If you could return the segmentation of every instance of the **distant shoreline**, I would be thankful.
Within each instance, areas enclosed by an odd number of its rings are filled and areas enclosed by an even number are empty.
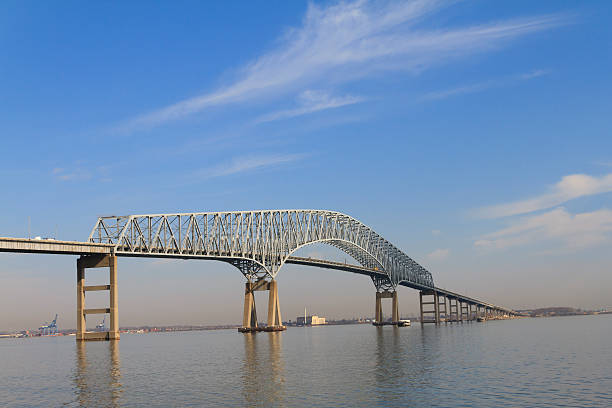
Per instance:
[[[120,334],[127,334],[166,333],[181,332],[219,330],[235,330],[242,326],[238,325],[214,325],[208,326],[180,325],[178,326],[129,326],[120,328]],[[550,317],[584,316],[611,315],[612,311],[581,311],[557,310],[566,308],[545,308],[547,309],[522,310],[520,311],[526,313],[525,317],[537,318]],[[75,329],[59,330],[56,335],[42,335],[25,330],[17,333],[0,332],[0,339],[21,338],[56,337],[73,336],[77,333]],[[316,327],[346,325],[368,324],[372,323],[367,320],[338,320],[336,321],[329,321],[323,325],[316,325]],[[288,327],[304,327],[286,322]],[[418,318],[411,317],[411,320],[418,322]]]

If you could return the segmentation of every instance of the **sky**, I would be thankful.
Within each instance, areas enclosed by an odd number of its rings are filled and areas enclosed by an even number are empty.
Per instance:
[[[473,1],[154,2],[50,3],[5,1],[0,14],[0,236],[86,240],[99,215],[298,208],[326,209],[344,212],[367,224],[429,270],[438,286],[510,308],[569,306],[589,309],[612,308],[612,152],[611,3],[606,1]],[[237,269],[220,262],[119,259],[120,325],[220,324],[241,322],[244,279]],[[35,328],[59,313],[59,327],[75,327],[75,256],[0,254],[0,330]],[[280,303],[284,321],[308,311],[334,319],[374,315],[374,287],[369,278],[344,272],[286,265],[278,275]],[[400,314],[417,314],[418,292],[399,288]],[[310,246],[295,254],[341,260],[348,256],[324,246]],[[87,283],[103,283],[109,278],[99,270],[87,275]],[[102,294],[88,295],[87,307],[105,307]],[[259,296],[258,309],[265,311],[265,296]]]

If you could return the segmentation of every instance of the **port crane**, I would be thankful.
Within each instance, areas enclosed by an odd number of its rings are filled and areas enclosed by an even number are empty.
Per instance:
[[[57,320],[58,316],[56,313],[55,317],[52,322],[39,327],[40,334],[43,335],[56,335],[57,333]]]

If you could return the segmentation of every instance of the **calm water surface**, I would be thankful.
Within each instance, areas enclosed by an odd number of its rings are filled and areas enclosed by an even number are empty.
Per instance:
[[[554,407],[559,406],[612,407],[612,315],[499,321],[402,328],[377,328],[367,325],[291,328],[283,333],[240,334],[232,330],[157,334],[123,335],[119,342],[95,342],[76,344],[74,337],[0,340],[0,406],[126,406],[263,406],[380,407],[431,406],[454,407]]]

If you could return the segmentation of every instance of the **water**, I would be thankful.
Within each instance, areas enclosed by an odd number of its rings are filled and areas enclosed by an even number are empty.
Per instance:
[[[123,335],[119,342],[100,342],[76,343],[74,337],[66,337],[0,340],[0,406],[127,406],[212,406],[403,407],[407,406],[480,407],[503,407],[612,406],[612,315],[580,317],[525,319],[434,326],[399,328],[364,325],[292,328],[283,333],[240,334],[232,330],[157,334]]]

